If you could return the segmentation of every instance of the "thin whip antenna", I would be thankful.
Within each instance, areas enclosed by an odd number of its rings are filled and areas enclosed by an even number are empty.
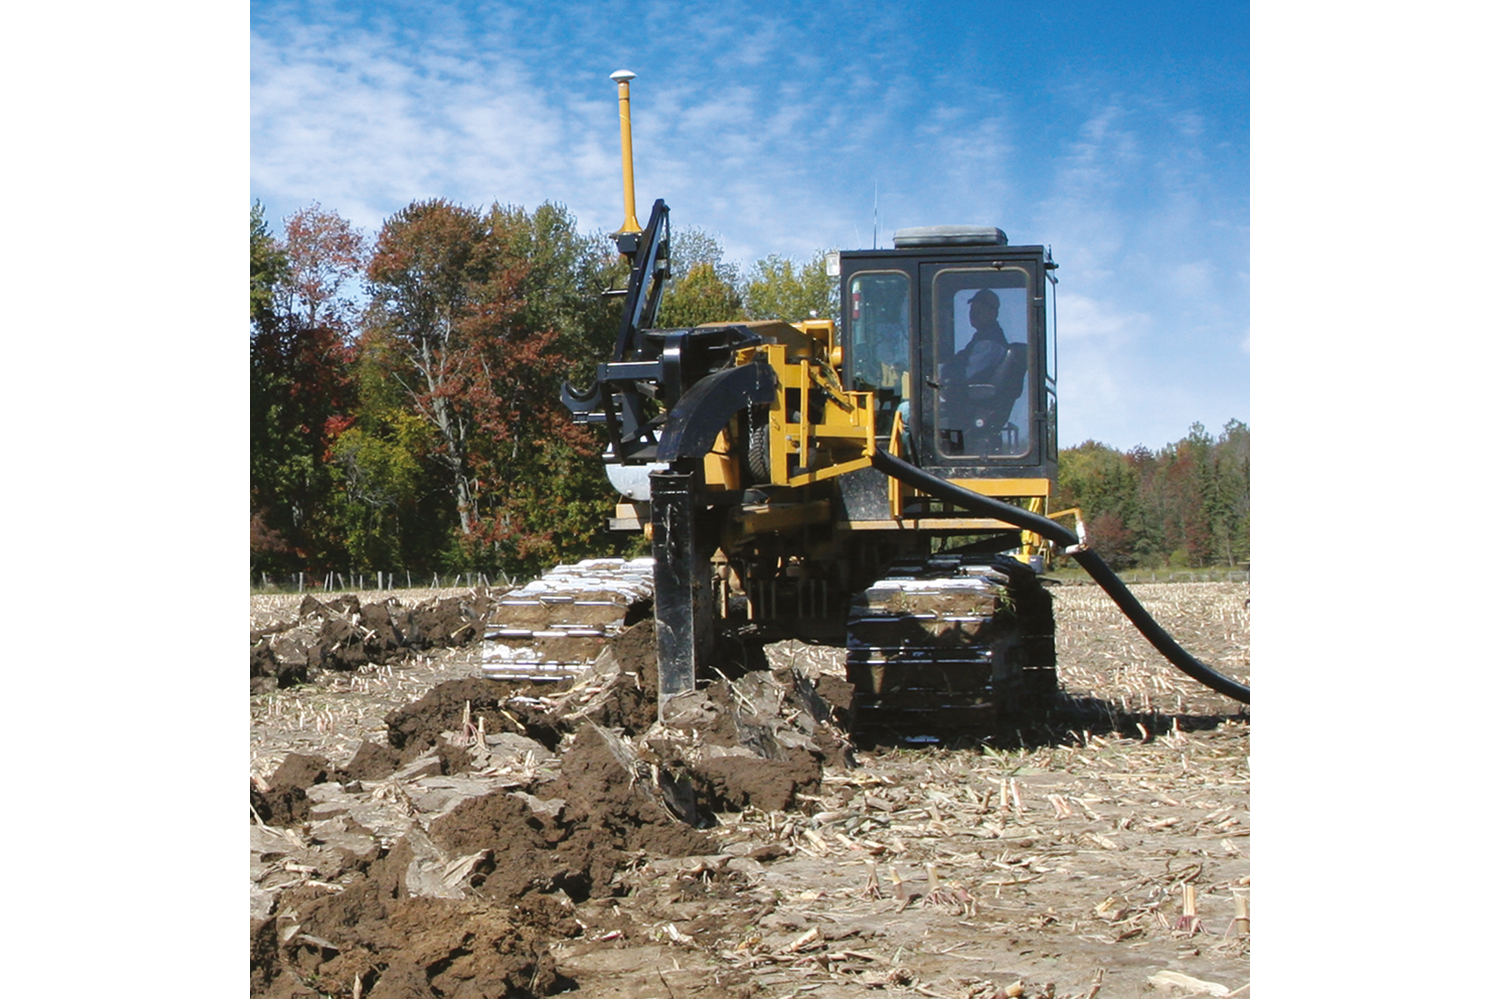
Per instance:
[[[875,186],[874,213],[872,239],[872,249],[878,249],[879,239],[878,235],[879,231],[879,213],[878,204],[879,198],[878,179]]]

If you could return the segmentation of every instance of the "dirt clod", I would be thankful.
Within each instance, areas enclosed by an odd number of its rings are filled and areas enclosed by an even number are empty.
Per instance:
[[[356,780],[377,780],[387,777],[399,766],[401,758],[400,753],[388,746],[367,740],[362,742],[357,752],[345,769],[349,777]]]
[[[491,595],[475,591],[461,597],[440,597],[404,609],[394,597],[362,603],[357,595],[345,594],[323,601],[307,594],[297,607],[295,620],[276,622],[251,629],[250,675],[252,695],[304,683],[321,670],[352,671],[370,664],[390,664],[425,650],[467,645],[479,638],[497,601]]]
[[[707,853],[712,844],[699,832],[681,821],[666,804],[663,793],[647,768],[637,767],[637,760],[621,740],[591,725],[580,733],[562,760],[562,777],[542,785],[536,794],[543,799],[559,798],[567,802],[563,815],[565,822],[600,830],[622,849],[671,856]]]
[[[797,794],[815,794],[819,788],[822,770],[818,760],[813,754],[802,750],[786,760],[769,760],[752,756],[731,755],[708,758],[697,765],[696,772],[707,784],[707,790],[716,811],[741,811],[751,807],[765,811],[789,811],[797,808]]]
[[[457,731],[461,725],[464,709],[467,704],[473,720],[484,714],[492,732],[505,730],[507,721],[499,709],[513,692],[513,685],[484,678],[469,678],[441,683],[417,702],[392,712],[386,718],[390,746],[399,750],[419,750],[438,745],[444,731]]]

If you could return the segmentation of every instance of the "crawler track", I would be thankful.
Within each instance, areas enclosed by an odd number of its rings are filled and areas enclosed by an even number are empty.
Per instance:
[[[544,680],[569,680],[600,654],[609,640],[644,615],[652,597],[652,560],[597,559],[561,565],[501,599],[484,636],[481,672],[492,679]]]
[[[1001,717],[1034,710],[1057,690],[1051,596],[1029,568],[1013,559],[991,556],[940,556],[896,564],[887,576],[852,599],[846,633],[846,674],[858,692],[858,724],[861,729],[883,728],[905,733],[989,732]],[[567,680],[581,672],[623,628],[647,615],[652,594],[652,561],[601,559],[559,566],[524,588],[502,597],[485,634],[481,672],[492,679]]]
[[[847,643],[847,673],[857,692],[858,725],[864,729],[882,727],[908,733],[989,732],[1000,717],[1036,709],[1057,690],[1051,597],[1028,567],[1008,557],[941,556],[896,565],[887,577],[855,597],[851,604]]]

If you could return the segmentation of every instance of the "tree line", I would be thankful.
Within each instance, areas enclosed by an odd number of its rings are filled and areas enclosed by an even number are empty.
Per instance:
[[[620,306],[604,291],[623,287],[629,270],[606,233],[582,233],[566,207],[548,202],[533,211],[495,204],[484,210],[438,199],[414,202],[388,218],[373,238],[316,202],[287,217],[278,236],[257,202],[250,211],[251,567],[254,574],[365,572],[532,574],[562,561],[619,553],[639,541],[605,529],[617,496],[603,472],[599,429],[574,424],[557,397],[564,377],[586,385],[614,347]],[[1061,452],[1058,503],[1083,508],[1091,544],[1114,566],[1241,565],[1249,559],[1249,431],[1233,420],[1216,439],[1195,423],[1185,439],[1154,452],[1141,446],[1123,453],[1093,441]],[[741,273],[712,235],[687,227],[672,234],[673,275],[659,309],[658,326],[679,327],[741,319],[798,319],[836,315],[837,289],[819,253],[804,261],[768,256]]]
[[[388,218],[372,240],[347,220],[315,203],[287,217],[278,236],[258,202],[250,212],[251,455],[250,514],[252,572],[276,574],[338,570],[531,574],[560,561],[610,554],[635,541],[611,535],[604,526],[617,498],[598,460],[605,442],[596,430],[574,424],[556,397],[564,377],[585,385],[611,350],[619,325],[618,305],[603,292],[624,285],[629,270],[606,233],[582,233],[566,207],[547,202],[534,211],[494,204],[487,211],[438,199],[414,202]],[[835,288],[818,255],[802,263],[771,255],[742,274],[711,235],[687,227],[672,234],[673,277],[662,300],[657,323],[677,327],[737,319],[795,319],[833,315]]]
[[[1211,436],[1199,422],[1192,425],[1187,436],[1156,451],[1139,445],[1123,453],[1093,440],[1060,452],[1056,508],[1079,507],[1083,513],[1089,543],[1113,568],[1239,566],[1248,565],[1250,536],[1250,435],[1248,425],[1231,419],[1217,436]]]

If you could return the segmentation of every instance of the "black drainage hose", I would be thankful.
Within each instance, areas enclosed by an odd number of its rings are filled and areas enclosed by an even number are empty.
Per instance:
[[[1249,687],[1211,669],[1188,653],[1160,627],[1098,555],[1088,548],[1076,548],[1069,554],[1093,577],[1149,642],[1171,663],[1188,676],[1221,694],[1246,704],[1250,702]],[[1075,534],[1057,522],[1032,512],[974,492],[932,475],[878,448],[872,458],[872,464],[883,473],[931,495],[963,507],[1001,519],[1069,547],[1079,546],[1079,540]]]

